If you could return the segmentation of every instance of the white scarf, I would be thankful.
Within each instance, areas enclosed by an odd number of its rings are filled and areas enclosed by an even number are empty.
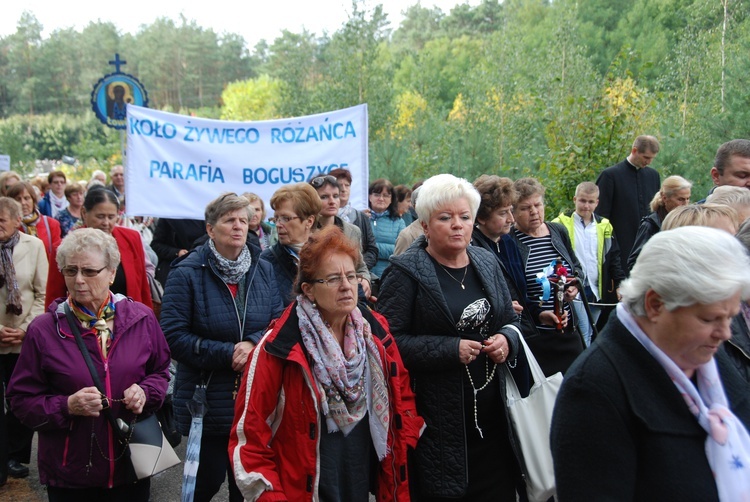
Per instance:
[[[50,190],[49,192],[50,208],[51,213],[50,216],[55,219],[61,211],[69,206],[69,201],[65,197],[59,198]]]
[[[720,376],[714,359],[696,369],[698,389],[670,357],[661,351],[641,329],[622,303],[617,305],[617,317],[629,331],[663,367],[683,397],[690,411],[707,434],[705,449],[708,462],[713,472],[720,500],[724,502],[750,501],[750,436],[742,423],[729,409]]]

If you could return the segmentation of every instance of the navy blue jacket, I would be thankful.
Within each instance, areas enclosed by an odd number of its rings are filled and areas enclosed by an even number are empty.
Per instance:
[[[169,344],[173,358],[178,362],[174,396],[174,404],[179,430],[184,436],[188,434],[192,418],[185,405],[192,397],[197,384],[207,383],[208,412],[204,419],[203,434],[229,435],[234,413],[234,392],[238,374],[232,370],[232,358],[235,344],[241,341],[259,342],[268,324],[283,312],[283,304],[273,270],[267,262],[259,260],[260,250],[250,245],[252,264],[245,277],[245,317],[241,320],[229,289],[212,267],[208,259],[211,252],[207,243],[173,262],[163,300],[160,323]]]
[[[295,298],[294,289],[294,285],[298,271],[298,267],[292,255],[288,252],[283,244],[278,242],[263,251],[260,256],[261,260],[270,263],[275,274],[278,285],[281,298],[285,306],[289,305]]]

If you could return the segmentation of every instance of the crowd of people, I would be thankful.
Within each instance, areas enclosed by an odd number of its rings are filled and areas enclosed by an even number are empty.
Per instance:
[[[279,188],[267,202],[254,193],[223,193],[206,205],[203,220],[143,218],[127,215],[124,167],[95,173],[89,181],[73,182],[61,170],[30,182],[13,172],[0,173],[0,298],[7,308],[0,315],[0,400],[0,480],[28,477],[33,435],[38,434],[38,471],[50,501],[87,500],[150,501],[150,478],[134,482],[129,477],[127,447],[111,429],[112,416],[131,427],[167,406],[173,408],[179,433],[188,437],[199,405],[203,410],[193,501],[211,501],[226,481],[229,501],[268,500],[368,501],[371,493],[380,501],[527,501],[527,466],[509,410],[505,379],[511,374],[522,396],[534,391],[528,360],[533,356],[546,376],[564,374],[549,435],[558,500],[750,500],[750,140],[732,140],[720,146],[709,174],[715,185],[708,197],[691,205],[692,182],[679,176],[662,177],[650,164],[658,157],[659,141],[650,135],[637,137],[627,158],[577,186],[570,213],[546,215],[544,180],[484,174],[472,182],[444,173],[407,187],[381,178],[368,183],[367,208],[351,206],[352,173],[342,168]]]

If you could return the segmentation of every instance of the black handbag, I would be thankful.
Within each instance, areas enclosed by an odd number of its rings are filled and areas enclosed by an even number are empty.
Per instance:
[[[130,467],[127,478],[133,482],[152,476],[180,463],[179,458],[165,437],[155,413],[130,425],[120,419],[115,419],[108,405],[102,410],[102,414],[109,422],[115,436],[121,444],[125,445]],[[66,318],[91,375],[94,384],[102,396],[106,396],[98,374],[95,368],[90,354],[83,341],[79,326],[67,302],[64,306]]]

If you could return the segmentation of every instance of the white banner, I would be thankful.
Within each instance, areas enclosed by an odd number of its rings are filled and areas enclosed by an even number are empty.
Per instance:
[[[369,180],[367,104],[311,116],[279,120],[254,122],[234,122],[205,119],[168,113],[131,105],[127,106],[127,152],[125,166],[127,214],[171,218],[203,219],[205,206],[220,194],[226,192],[253,192],[264,200],[268,215],[272,213],[268,203],[273,193],[283,185],[306,181],[319,174],[325,174],[336,168],[351,170],[353,180],[350,201],[358,209],[367,207],[367,192]]]

